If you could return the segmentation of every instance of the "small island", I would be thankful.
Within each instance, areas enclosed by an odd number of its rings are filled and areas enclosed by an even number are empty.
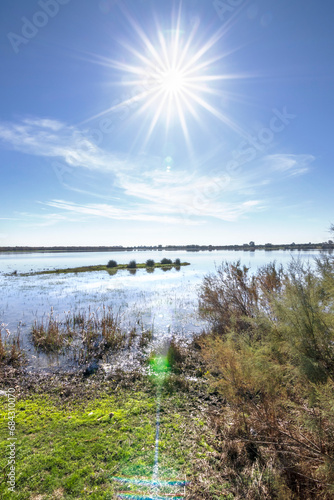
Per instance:
[[[105,265],[82,266],[73,268],[46,270],[27,273],[21,273],[20,276],[27,276],[51,274],[62,274],[77,273],[101,271],[105,271],[112,275],[116,274],[117,270],[128,270],[133,272],[138,269],[145,269],[152,272],[156,268],[160,268],[164,270],[168,270],[174,268],[179,270],[181,266],[187,266],[191,264],[187,262],[181,262],[178,258],[173,261],[164,257],[161,261],[156,263],[153,259],[149,259],[144,263],[137,263],[134,259],[127,264],[119,264],[115,261],[111,260]],[[12,273],[16,275],[18,273]]]

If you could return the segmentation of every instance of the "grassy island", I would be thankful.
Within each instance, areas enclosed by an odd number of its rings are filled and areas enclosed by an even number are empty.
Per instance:
[[[26,273],[21,273],[20,276],[26,276],[50,274],[60,274],[77,273],[101,271],[105,271],[112,275],[115,274],[119,270],[126,270],[132,271],[138,269],[147,269],[149,272],[156,268],[160,268],[164,270],[168,270],[174,268],[178,269],[182,266],[187,266],[191,264],[187,262],[180,262],[178,258],[174,262],[169,259],[163,259],[159,263],[149,260],[145,263],[137,263],[134,261],[132,261],[128,264],[118,264],[114,261],[111,261],[106,265],[83,266],[72,268],[57,269]],[[110,262],[114,263],[110,266]]]

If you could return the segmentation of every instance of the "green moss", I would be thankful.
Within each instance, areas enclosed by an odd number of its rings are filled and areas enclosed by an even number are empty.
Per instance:
[[[147,380],[147,390],[123,389],[114,394],[107,390],[91,401],[81,399],[63,402],[61,394],[54,391],[51,395],[43,396],[36,394],[17,401],[16,406],[16,489],[15,498],[22,500],[35,499],[39,494],[45,500],[61,498],[68,499],[112,499],[117,491],[125,487],[112,480],[114,476],[151,478],[154,464],[157,401],[155,394],[155,386]],[[196,421],[188,414],[177,411],[180,404],[180,397],[162,397],[161,439],[159,449],[159,468],[162,478],[181,480],[190,472],[190,455],[197,446],[194,442],[183,440],[184,430],[189,427],[189,419],[197,426]],[[1,396],[0,425],[0,466],[3,471],[6,464],[6,438],[7,438],[5,398]],[[4,499],[12,498],[4,480],[0,485],[0,497]],[[196,453],[205,453],[205,449],[201,444]]]

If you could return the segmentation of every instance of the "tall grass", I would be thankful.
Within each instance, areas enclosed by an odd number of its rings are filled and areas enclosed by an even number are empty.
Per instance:
[[[24,351],[21,347],[20,342],[20,335],[19,331],[16,335],[12,336],[10,340],[8,339],[11,335],[10,331],[7,329],[5,324],[0,324],[0,365],[9,365],[14,367],[18,367],[24,364],[26,360]],[[1,332],[6,331],[6,337],[4,340]]]
[[[53,309],[52,309],[46,320],[39,321],[35,320],[33,327],[32,325],[31,334],[33,343],[37,350],[49,352],[59,351],[64,345],[66,341],[66,337],[65,333],[62,329],[59,321],[54,315]]]
[[[211,334],[203,337],[201,344],[203,355],[209,368],[211,384],[225,396],[229,411],[222,412],[217,427],[236,463],[241,461],[244,472],[254,467],[268,475],[269,463],[271,468],[270,485],[264,488],[263,498],[277,497],[279,490],[285,491],[283,498],[333,498],[334,492],[334,259],[326,257],[318,260],[315,268],[292,261],[286,272],[272,264],[261,269],[252,277],[247,267],[241,267],[240,262],[223,265],[216,274],[205,277],[200,294],[200,312],[211,324]]]
[[[111,307],[103,306],[94,311],[90,309],[73,313],[66,311],[62,320],[55,314],[52,308],[47,318],[35,322],[31,329],[31,338],[36,349],[45,353],[61,352],[69,358],[80,362],[86,362],[92,359],[102,359],[106,355],[127,349],[142,349],[148,346],[152,339],[152,332],[145,329],[142,323],[138,320],[135,325],[126,326],[120,310],[116,311]],[[0,358],[3,346],[0,342]]]

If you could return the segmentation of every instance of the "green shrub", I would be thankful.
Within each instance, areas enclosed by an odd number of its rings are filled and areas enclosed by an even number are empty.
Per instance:
[[[128,269],[135,269],[137,266],[137,264],[135,260],[131,260],[127,266]]]
[[[161,264],[166,265],[166,264],[171,265],[172,265],[172,260],[170,259],[164,258],[161,260]]]
[[[156,262],[152,259],[148,259],[146,262],[146,267],[154,267],[155,263]]]
[[[207,374],[211,383],[226,399],[230,413],[227,417],[221,412],[220,432],[233,447],[244,446],[256,451],[244,466],[251,467],[253,462],[270,463],[273,470],[280,471],[277,477],[287,489],[282,498],[330,498],[334,490],[334,315],[334,258],[324,257],[316,262],[316,269],[293,261],[285,271],[271,264],[259,269],[256,275],[250,277],[248,268],[240,266],[240,262],[223,265],[216,274],[205,277],[200,294],[201,315],[208,319],[212,326],[212,332],[201,339],[201,351],[208,368]],[[276,493],[262,498],[276,498]]]
[[[174,265],[175,264],[176,266],[180,266],[181,262],[179,258],[175,259]]]
[[[222,334],[227,333],[232,326],[236,326],[239,332],[249,330],[250,326],[248,319],[254,317],[258,309],[258,292],[255,278],[249,274],[249,269],[245,266],[241,267],[240,260],[235,263],[231,263],[225,262],[219,267],[215,275],[212,274],[205,276],[199,295],[200,303],[200,314],[208,320],[216,332]]]
[[[117,263],[115,260],[109,260],[108,264],[107,265],[108,268],[112,268],[117,267],[118,264]]]

